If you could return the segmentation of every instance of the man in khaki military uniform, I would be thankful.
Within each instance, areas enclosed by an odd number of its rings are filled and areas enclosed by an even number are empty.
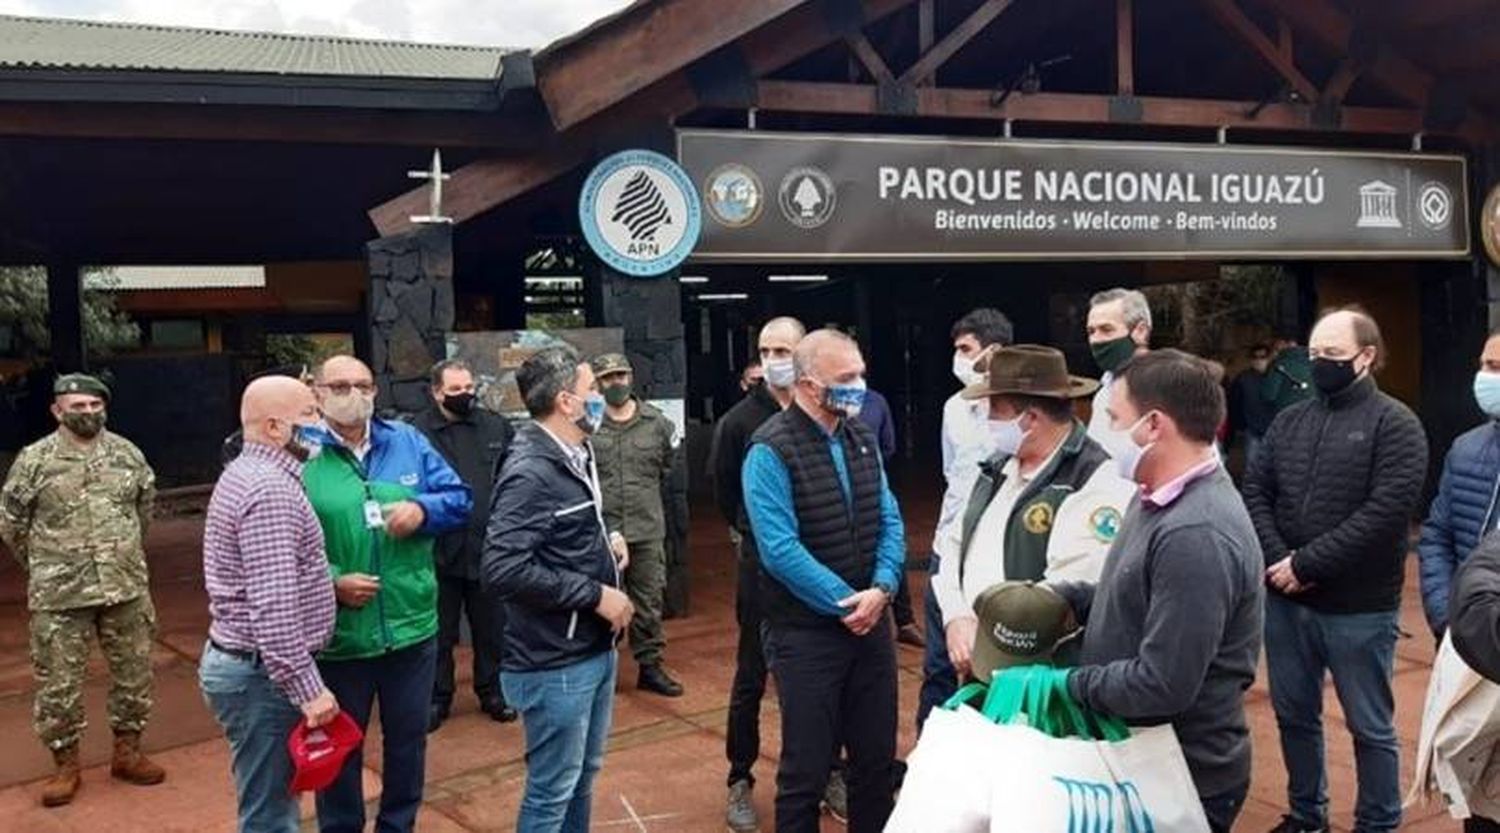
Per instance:
[[[20,451],[0,492],[0,537],[28,573],[31,651],[36,685],[33,728],[55,756],[56,773],[43,789],[42,803],[48,807],[69,804],[80,785],[78,747],[86,725],[82,696],[91,634],[98,638],[112,677],[107,709],[115,738],[111,775],[135,785],[162,783],[166,773],[142,754],[139,740],[152,706],[151,649],[155,626],[143,542],[155,495],[154,474],[140,451],[129,441],[104,429],[109,388],[91,376],[70,373],[57,379],[51,411],[60,425],[56,432]]]
[[[623,355],[607,353],[591,362],[606,403],[606,418],[592,440],[598,471],[607,528],[624,536],[630,554],[625,576],[625,589],[636,610],[628,630],[631,647],[640,668],[638,688],[669,697],[681,697],[684,688],[661,667],[665,641],[662,625],[662,605],[666,579],[665,520],[661,486],[671,471],[676,451],[675,427],[659,410],[634,396],[632,367]]]

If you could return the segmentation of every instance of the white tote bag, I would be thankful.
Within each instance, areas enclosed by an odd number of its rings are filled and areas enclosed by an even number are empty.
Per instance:
[[[907,760],[908,769],[895,808],[884,829],[886,833],[987,833],[990,829],[991,787],[1002,776],[999,771],[1007,752],[998,745],[1009,727],[996,726],[971,707],[962,704],[955,709],[934,708],[924,725],[917,744]]]
[[[1003,779],[991,785],[990,833],[1068,833],[1106,831],[1117,833],[1206,833],[1210,830],[1175,733],[1169,725],[1133,729],[1130,738],[1115,742],[1055,738],[1024,727],[1001,727],[1013,732],[1026,732],[1029,740],[1014,739],[1006,742],[1009,750],[1028,749],[1022,762],[1011,757]]]

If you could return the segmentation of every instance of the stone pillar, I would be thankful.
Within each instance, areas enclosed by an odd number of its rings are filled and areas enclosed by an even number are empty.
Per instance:
[[[378,404],[382,411],[412,414],[425,409],[430,401],[427,375],[433,363],[446,357],[446,336],[454,324],[454,303],[452,229],[450,225],[424,225],[413,231],[368,242],[370,351],[368,358],[379,388]]]
[[[600,264],[593,277],[594,290],[588,293],[597,316],[591,325],[623,328],[625,350],[634,371],[636,392],[643,399],[686,399],[686,350],[680,288],[676,271],[656,278],[636,278],[624,275]],[[673,472],[663,484],[662,494],[667,522],[665,545],[667,560],[667,585],[664,597],[664,614],[670,618],[686,616],[689,611],[688,531],[686,437],[680,438]]]

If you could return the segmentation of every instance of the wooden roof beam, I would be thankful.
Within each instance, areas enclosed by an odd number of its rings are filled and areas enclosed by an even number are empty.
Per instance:
[[[477,161],[454,171],[444,186],[444,212],[460,224],[553,179],[586,161],[600,147],[608,147],[644,122],[670,123],[678,116],[695,109],[700,103],[685,69],[671,74],[557,138],[546,151],[522,157],[502,157]],[[737,45],[748,71],[755,77],[763,76],[839,39],[847,32],[835,30],[820,3],[809,3],[741,37]],[[381,236],[388,236],[411,228],[410,216],[425,212],[429,186],[422,186],[406,192],[370,210],[367,215]],[[856,0],[864,23],[875,22],[911,4],[914,0]]]
[[[1258,0],[1266,7],[1283,17],[1293,26],[1332,54],[1347,56],[1355,26],[1348,15],[1325,0]],[[1363,74],[1375,81],[1399,99],[1424,109],[1428,108],[1436,81],[1433,75],[1387,47],[1381,46]],[[1500,133],[1494,122],[1470,106],[1464,110],[1457,132],[1470,137],[1493,137]]]
[[[1002,120],[1076,124],[1110,124],[1114,96],[1090,94],[1044,93],[1010,96],[1001,107],[994,107],[994,91],[982,89],[918,88],[917,115],[924,118]],[[1329,128],[1315,121],[1311,105],[1278,103],[1261,106],[1254,116],[1258,102],[1138,96],[1142,116],[1129,124],[1171,127],[1213,129],[1225,126],[1236,129],[1329,132]],[[877,86],[765,80],[759,83],[760,108],[770,111],[872,116],[881,114]],[[1408,135],[1422,130],[1422,112],[1416,109],[1345,107],[1339,132]]]
[[[884,60],[862,31],[849,36],[845,40],[851,50],[860,63],[875,81],[888,84],[894,82],[894,76]]]
[[[751,33],[796,7],[809,5],[809,0],[759,0],[728,3],[717,0],[662,0],[626,9],[619,19],[605,22],[597,30],[540,51],[533,57],[538,89],[558,130],[566,129],[636,93],[723,45]]]
[[[1300,94],[1305,101],[1312,102],[1318,100],[1319,90],[1296,66],[1291,54],[1269,38],[1232,0],[1202,0],[1203,4],[1233,33],[1254,51],[1263,61],[1277,72],[1291,88]]]
[[[917,60],[899,79],[902,84],[914,84],[920,79],[932,77],[935,72],[1012,4],[1013,0],[986,0],[982,4]]]

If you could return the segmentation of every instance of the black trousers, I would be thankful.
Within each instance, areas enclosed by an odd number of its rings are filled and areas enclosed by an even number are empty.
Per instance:
[[[1495,821],[1475,816],[1463,821],[1463,833],[1500,833],[1500,824]]]
[[[438,609],[439,627],[436,670],[431,701],[436,704],[451,705],[455,691],[455,668],[453,652],[460,635],[460,617],[466,613],[473,640],[473,685],[475,693],[482,703],[489,697],[503,698],[498,681],[499,667],[504,625],[504,612],[501,604],[485,592],[479,581],[438,575]]]
[[[892,776],[897,732],[897,673],[891,619],[885,616],[867,636],[856,636],[838,623],[811,627],[768,626],[765,631],[767,657],[776,681],[782,720],[783,746],[777,776],[776,833],[816,833],[819,829],[820,802],[840,744],[847,750],[848,828],[851,833],[880,833],[893,810]]]
[[[754,556],[754,546],[741,543],[738,558],[735,606],[739,632],[736,665],[729,704],[726,743],[726,756],[730,764],[728,785],[744,779],[754,783],[752,768],[760,753],[760,708],[766,687],[767,669],[761,638],[762,615],[758,598],[758,561]]]

